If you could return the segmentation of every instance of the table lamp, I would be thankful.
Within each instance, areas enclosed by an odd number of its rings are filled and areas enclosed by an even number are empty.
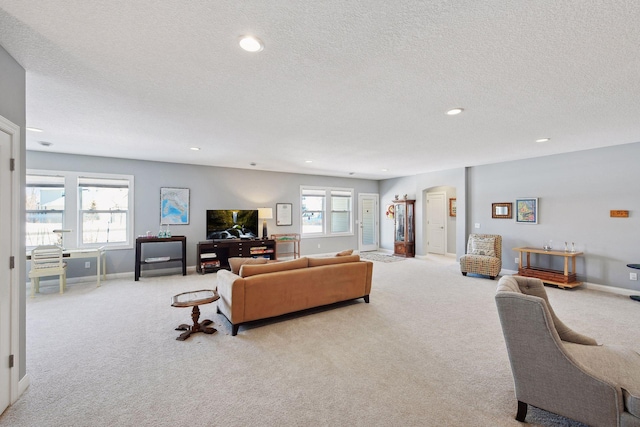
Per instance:
[[[267,229],[267,219],[272,219],[273,217],[272,208],[258,208],[258,217],[263,219],[263,238],[268,238]]]

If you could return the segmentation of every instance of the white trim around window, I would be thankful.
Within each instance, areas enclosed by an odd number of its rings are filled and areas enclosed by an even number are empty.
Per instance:
[[[301,226],[301,237],[306,238],[325,237],[348,236],[354,235],[354,219],[353,215],[354,209],[354,199],[355,191],[351,188],[325,187],[314,186],[300,186]]]
[[[37,183],[41,181],[45,183],[52,177],[64,178],[64,195],[62,223],[62,245],[68,249],[93,248],[103,246],[107,249],[133,249],[134,237],[134,175],[126,175],[67,171],[39,170],[31,169],[26,171],[28,188],[30,182]],[[95,218],[95,222],[99,222],[101,217],[108,216],[116,221],[107,221],[108,225],[113,224],[110,238],[108,233],[101,232],[96,239],[83,238],[83,234],[89,233],[87,223],[83,224],[82,218],[89,215]],[[81,191],[93,190],[109,192],[112,198],[119,192],[121,199],[112,204],[90,203],[88,208],[86,200],[83,210]]]

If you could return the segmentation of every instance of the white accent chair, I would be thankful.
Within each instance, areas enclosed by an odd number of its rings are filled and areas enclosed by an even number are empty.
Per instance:
[[[612,345],[598,345],[594,339],[575,332],[558,319],[549,302],[541,279],[515,276],[504,276],[499,280],[495,298],[513,375],[518,406],[516,420],[524,422],[529,405],[576,420],[594,427],[640,427],[640,355],[631,349]]]
[[[39,292],[40,277],[54,276],[58,274],[60,283],[60,293],[61,295],[66,287],[66,269],[67,265],[63,260],[63,248],[53,245],[43,245],[33,249],[31,253],[31,269],[28,276],[31,280],[31,297],[33,298],[36,292]]]

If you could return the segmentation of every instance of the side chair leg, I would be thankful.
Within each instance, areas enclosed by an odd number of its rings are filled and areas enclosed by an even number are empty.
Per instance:
[[[518,401],[518,407],[516,417],[515,419],[520,422],[524,422],[526,417],[528,406],[525,402]]]

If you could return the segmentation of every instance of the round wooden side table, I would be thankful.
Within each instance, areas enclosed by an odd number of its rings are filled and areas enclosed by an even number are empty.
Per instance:
[[[200,310],[198,306],[211,303],[219,299],[219,296],[215,290],[200,290],[181,293],[172,297],[172,307],[192,307],[192,315],[193,325],[181,324],[175,329],[185,331],[176,338],[176,340],[185,341],[192,333],[201,332],[208,334],[212,334],[217,331],[215,328],[207,326],[213,323],[213,321],[206,319],[199,323]]]

